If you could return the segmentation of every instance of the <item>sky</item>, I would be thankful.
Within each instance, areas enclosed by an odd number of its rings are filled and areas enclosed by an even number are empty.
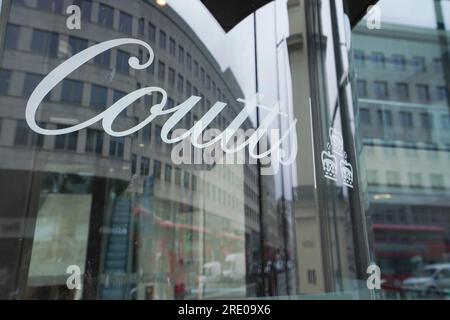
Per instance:
[[[209,12],[199,0],[168,0],[169,5],[189,24],[219,63],[223,71],[228,67],[230,67],[244,92],[245,96],[253,95],[255,88],[254,47],[253,24],[253,16],[249,16],[227,34],[222,29]],[[269,103],[275,103],[276,97],[273,93],[275,84],[273,76],[276,64],[275,44],[288,35],[287,0],[277,0],[260,9],[257,14],[258,46],[260,82],[262,93],[265,87],[270,88],[263,93]],[[275,2],[278,22],[278,36],[275,40]]]

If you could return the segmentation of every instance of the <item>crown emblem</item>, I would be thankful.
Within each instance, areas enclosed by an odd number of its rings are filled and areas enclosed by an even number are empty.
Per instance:
[[[322,154],[322,164],[325,178],[331,179],[332,180],[337,181],[337,169],[336,158],[332,153],[332,152],[323,151]]]
[[[353,188],[353,168],[351,164],[346,160],[341,160],[340,162],[340,166],[342,178],[343,180],[343,184],[351,188]]]
[[[340,156],[343,156],[344,153],[343,140],[341,133],[336,131],[332,128],[330,128],[329,133],[330,140],[333,153],[335,153]]]

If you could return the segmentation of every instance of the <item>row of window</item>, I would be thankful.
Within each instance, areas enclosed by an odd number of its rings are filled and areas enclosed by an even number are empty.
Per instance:
[[[381,150],[383,154],[386,158],[396,158],[399,156],[404,156],[410,160],[420,160],[420,158],[430,161],[436,162],[442,160],[446,161],[450,159],[450,143],[440,145],[436,143],[429,143],[423,144],[419,147],[417,144],[413,144],[409,143],[400,145],[396,145],[392,143],[381,146],[380,145],[378,149],[374,148],[374,144],[369,143],[365,142],[365,151],[368,155],[372,156],[373,155]]]
[[[424,188],[425,184],[422,173],[417,173],[409,172],[406,176],[407,185],[412,188]],[[401,173],[397,171],[386,171],[385,176],[386,180],[385,185],[392,187],[402,187]],[[440,174],[429,174],[429,186],[434,189],[445,189],[446,187],[444,176]],[[367,180],[369,185],[374,186],[380,185],[379,176],[379,172],[376,170],[367,170]]]
[[[404,55],[398,54],[393,54],[390,58],[386,57],[385,53],[381,52],[374,52],[371,54],[367,54],[361,50],[354,50],[354,57],[356,65],[360,67],[366,67],[369,60],[375,68],[380,69],[385,69],[389,63],[397,71],[407,71],[410,67],[414,71],[419,72],[423,72],[430,71],[438,73],[442,73],[443,67],[442,59],[438,58],[434,58],[431,62],[432,66],[431,68],[426,64],[428,63],[425,57],[417,56],[412,57],[411,59],[407,59]]]
[[[379,99],[386,99],[391,98],[403,101],[407,101],[411,100],[410,87],[408,83],[399,82],[394,84],[391,88],[395,90],[395,94],[390,94],[390,87],[387,81],[373,81],[372,92],[369,92],[367,80],[357,80],[357,92],[359,97],[366,97],[373,96]],[[422,102],[431,102],[432,100],[437,101],[448,102],[448,97],[449,93],[447,88],[444,86],[436,86],[432,91],[429,85],[423,84],[417,84],[415,87],[416,95],[416,100]]]
[[[56,58],[60,55],[71,56],[84,50],[89,47],[89,40],[73,36],[68,36],[68,45],[65,53],[60,46],[60,36],[58,33],[37,29],[32,29],[31,41],[29,51],[34,54],[42,56]],[[8,24],[5,39],[5,48],[12,50],[19,50],[20,29],[21,30],[20,26],[12,24]],[[121,50],[117,50],[115,70],[120,73],[129,75],[130,69],[128,62],[130,54]],[[109,69],[111,64],[111,51],[107,51],[93,58],[93,63],[98,66]]]
[[[183,185],[185,189],[191,187],[193,191],[197,191],[197,176],[186,171],[183,172],[180,168],[174,167],[169,164],[164,164],[164,173],[161,161],[153,160],[153,174],[155,178],[168,182],[172,182],[172,175],[174,171],[174,183],[179,186]],[[44,148],[45,136],[36,134],[30,130],[26,122],[20,119],[16,123],[14,138],[14,146]],[[102,155],[104,146],[104,132],[99,130],[91,129],[87,129],[85,144],[85,152],[88,153]],[[55,136],[53,148],[57,150],[77,151],[77,147],[79,142],[79,134],[76,132],[71,134]],[[108,153],[109,157],[124,159],[124,138],[111,137]],[[150,175],[150,158],[141,156],[139,175],[146,176]],[[131,161],[131,170],[132,174],[138,174],[137,164],[138,156],[133,153]],[[215,200],[216,196],[215,186],[205,182],[207,184],[206,193],[207,195],[211,194],[211,198]],[[231,196],[217,188],[217,200],[221,201]],[[236,206],[237,199],[229,199],[229,202]],[[40,121],[39,126],[43,128],[47,127],[46,123]],[[57,125],[58,130],[65,127],[62,125]],[[228,176],[231,174],[224,171],[223,174]],[[2,123],[0,118],[0,131]],[[224,195],[220,194],[222,191]]]
[[[107,28],[114,28],[114,8],[103,3],[99,3],[97,22],[98,24]],[[36,0],[36,9],[46,11],[57,14],[64,14],[65,8],[63,8],[63,0]],[[92,22],[92,16],[93,0],[73,0],[71,4],[78,5],[81,9],[81,16],[84,21]],[[131,35],[132,35],[132,26],[133,21],[132,16],[120,10],[119,17],[118,31]],[[12,4],[26,6],[25,0],[14,0]]]
[[[36,134],[30,130],[26,121],[20,120],[16,123],[14,138],[14,146],[30,146],[40,148],[44,147],[45,136]],[[94,153],[99,155],[103,155],[104,133],[101,131],[93,129],[87,129],[85,148],[85,153]],[[79,136],[78,132],[68,134],[55,136],[53,149],[58,150],[77,151],[77,147],[79,142]],[[111,157],[123,159],[124,155],[124,149],[125,141],[123,137],[111,137],[108,154]],[[41,122],[39,127],[46,128],[47,124],[42,122]],[[57,129],[63,129],[64,125],[57,125]]]
[[[152,160],[147,157],[140,157],[140,166],[138,169],[138,160],[139,156],[133,153],[131,163],[132,169],[131,167],[132,174],[138,174],[142,176],[148,176],[152,174],[154,178],[171,184],[173,183],[177,186],[187,189],[191,188],[192,191],[198,191],[198,183],[196,175],[169,164],[164,164],[158,160],[153,160],[152,173],[150,168]],[[204,181],[203,184],[205,188],[205,195],[213,200],[236,207],[238,204],[238,199],[211,183]]]
[[[398,125],[404,128],[409,128],[420,127],[424,129],[432,129],[436,126],[435,122],[434,115],[427,112],[423,112],[417,115],[419,118],[414,117],[415,113],[408,111],[398,111]],[[376,110],[376,121],[373,121],[372,117],[373,115],[369,109],[365,108],[360,108],[360,123],[367,125],[374,125],[386,127],[393,127],[394,124],[393,119],[393,111],[389,110]],[[450,130],[450,115],[446,114],[442,114],[440,120],[440,127],[446,130]]]
[[[62,80],[62,89],[60,101],[71,104],[84,105],[82,99],[84,90],[86,90],[85,84],[81,81],[69,79]],[[109,105],[108,101],[109,89],[106,87],[94,84],[90,84],[90,94],[88,106],[98,111],[102,111]],[[23,83],[21,95],[28,98],[41,80],[43,79],[43,75],[31,73],[25,73]],[[10,95],[12,71],[4,69],[0,71],[0,96]],[[145,105],[150,106],[162,99],[159,93],[152,95],[145,95]],[[185,127],[190,128],[192,124],[199,120],[199,116],[193,115],[192,111],[185,117]],[[227,122],[224,115],[219,115],[215,120],[215,126],[219,128],[225,128]],[[112,90],[112,103],[114,103],[127,94],[119,90]],[[200,103],[201,109],[204,114],[207,110],[207,108],[210,104],[209,100],[202,99]],[[167,108],[173,108],[175,105],[175,101],[169,97],[167,103]],[[51,92],[44,100],[50,101]],[[144,134],[145,140],[151,136]],[[152,129],[146,127],[144,131]],[[135,122],[139,122],[138,118]]]
[[[170,54],[177,59],[180,64],[186,66],[187,70],[193,74],[208,91],[212,91],[214,97],[225,102],[226,98],[222,91],[212,78],[192,55],[184,49],[182,45],[177,43],[173,37],[168,36],[164,30],[160,29],[158,39],[159,47],[164,50],[168,49]],[[32,40],[31,51],[46,56],[56,57],[58,48],[58,34],[56,33],[39,30],[34,30]],[[114,25],[114,8],[104,4],[100,3],[97,24],[111,29]],[[152,43],[156,43],[157,39],[157,27],[150,22],[146,23],[143,17],[138,20],[138,36],[145,38],[146,31],[148,34],[148,38]],[[132,35],[133,25],[133,17],[125,12],[120,11],[119,18],[119,31]],[[6,46],[11,49],[16,49],[19,36],[19,26],[13,25],[8,25],[7,33]],[[116,64],[116,71],[127,74],[129,73],[128,59],[131,55],[119,49]],[[72,55],[85,49],[88,45],[88,40],[71,36],[69,39],[69,45]],[[92,11],[92,0],[74,0],[74,3],[78,5],[82,8],[82,15],[86,21],[91,21]],[[62,8],[61,1],[57,1],[53,4],[53,0],[46,0],[38,4],[37,8],[57,13],[61,13]],[[109,68],[110,62],[110,53],[105,53],[96,58],[96,63],[104,67]],[[160,60],[158,67],[158,76],[161,80],[165,80],[166,76],[166,64]],[[173,68],[168,68],[168,73],[169,83],[175,85],[175,73]],[[183,92],[183,86],[184,82],[182,76],[178,75],[177,82],[178,90]],[[190,82],[186,81],[186,95],[191,96],[189,83]],[[138,54],[141,62],[143,59],[143,51],[141,49]],[[194,95],[196,95],[196,88],[192,86]],[[151,65],[151,72],[155,66]]]
[[[81,81],[70,79],[64,79],[62,82],[62,92],[60,101],[73,104],[82,105],[83,103],[82,98],[84,89],[84,83]],[[101,85],[91,84],[89,106],[97,110],[104,110],[108,105],[108,88]],[[42,81],[44,75],[32,73],[26,73],[25,72],[21,95],[25,97],[29,97],[38,84]],[[0,72],[0,96],[10,95],[12,71],[3,69]],[[113,103],[126,95],[126,93],[118,90],[113,89]],[[50,94],[45,99],[50,102]],[[152,96],[148,96],[150,100]]]
[[[398,222],[403,223],[411,222],[424,225],[429,224],[439,224],[441,225],[450,224],[450,216],[447,209],[448,208],[436,206],[390,206],[383,205],[379,206],[375,206],[369,210],[374,221],[378,223],[383,223],[388,222],[393,223]]]
[[[199,96],[203,99],[200,102],[203,108],[212,104],[208,99],[205,100],[204,94],[200,93],[197,87],[184,78],[182,74],[176,74],[175,69],[171,67],[166,67],[166,63],[159,59],[157,72],[159,80],[163,82],[167,79],[169,84],[174,88],[176,87],[179,93],[184,94],[188,97],[192,95]],[[33,34],[31,47],[30,49],[32,53],[56,57],[58,49],[58,34],[50,32],[34,29]],[[130,54],[121,50],[117,50],[116,61],[116,72],[129,75],[130,69],[128,62]],[[5,44],[8,49],[17,49],[17,39],[19,31],[19,26],[13,25],[8,25],[7,35]],[[87,48],[88,46],[88,40],[72,36],[69,36],[69,46],[70,54],[75,54]],[[211,78],[207,75],[206,86],[208,90],[212,90],[218,100],[227,101],[225,95],[220,88],[217,87],[214,81],[211,82]],[[109,68],[111,59],[111,52],[107,51],[102,54],[95,57],[93,63],[105,68]],[[68,102],[76,103],[81,99],[80,90],[82,90],[82,83],[73,81],[71,86],[74,90],[71,96],[69,93]],[[100,95],[98,98],[92,98],[99,100],[98,102],[104,101],[104,97],[107,88],[96,86]],[[9,78],[8,74],[4,74],[5,78],[2,80],[2,92],[6,91]],[[43,77],[35,75],[36,85]],[[154,64],[149,69],[150,74],[154,74]],[[139,53],[142,62],[142,49]],[[140,82],[137,87],[141,87]],[[106,104],[102,105],[103,109]]]

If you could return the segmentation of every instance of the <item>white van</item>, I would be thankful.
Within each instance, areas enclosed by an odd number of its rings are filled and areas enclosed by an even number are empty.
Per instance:
[[[244,253],[233,253],[227,255],[225,259],[223,274],[223,278],[235,281],[244,280],[246,271],[245,264],[245,257]]]

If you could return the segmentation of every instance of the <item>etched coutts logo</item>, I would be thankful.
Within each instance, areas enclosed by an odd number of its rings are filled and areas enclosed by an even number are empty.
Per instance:
[[[103,111],[92,118],[67,128],[57,129],[45,129],[40,127],[36,120],[36,114],[42,101],[51,90],[70,74],[89,61],[104,52],[116,47],[126,45],[138,45],[144,47],[148,52],[148,61],[141,61],[136,57],[131,57],[128,62],[131,68],[138,70],[142,70],[149,67],[154,62],[154,52],[149,44],[137,39],[125,38],[106,41],[92,46],[76,54],[61,64],[48,74],[39,84],[29,98],[26,109],[26,120],[31,130],[43,135],[62,135],[72,133],[86,128],[100,121],[105,132],[114,137],[122,137],[131,135],[147,126],[158,117],[170,116],[163,126],[161,132],[161,138],[164,143],[173,144],[188,141],[196,148],[201,149],[210,148],[216,144],[224,154],[234,154],[248,147],[250,159],[259,160],[266,171],[262,170],[261,175],[267,175],[276,174],[280,166],[294,164],[297,153],[296,126],[297,119],[291,120],[286,113],[281,112],[281,107],[278,102],[273,106],[265,106],[262,102],[263,96],[257,93],[248,99],[236,99],[243,105],[241,109],[225,130],[216,129],[217,133],[214,137],[205,138],[206,131],[216,119],[220,117],[220,113],[231,106],[226,103],[219,101],[214,104],[193,127],[176,136],[171,134],[189,112],[204,98],[197,96],[192,96],[177,106],[166,108],[169,94],[162,88],[154,86],[141,88],[128,94]],[[113,129],[114,122],[120,114],[136,101],[147,95],[155,95],[159,94],[159,101],[155,105],[149,106],[149,116],[140,123],[133,127],[122,131],[117,131]],[[257,126],[245,140],[239,135],[240,129],[258,109],[264,110],[265,115]],[[282,132],[277,129],[273,129],[273,123],[281,117],[287,118],[288,124],[286,131]],[[233,143],[237,135],[237,143]],[[261,144],[267,148],[260,148]],[[290,149],[283,149],[288,145]]]
[[[336,158],[331,152],[327,151],[323,151],[322,154],[322,161],[324,173],[325,177],[332,180],[336,181],[337,179],[337,173]]]
[[[346,160],[341,160],[340,162],[340,166],[343,182],[343,184],[349,187],[353,187],[353,168],[351,164]]]
[[[354,182],[354,173],[352,164],[347,160],[347,154],[344,149],[344,146],[342,134],[336,130],[330,127],[329,133],[329,137],[330,141],[327,145],[327,149],[321,153],[322,166],[324,177],[329,180],[338,181],[338,169],[340,172],[340,176],[342,184],[350,188],[353,188]]]

